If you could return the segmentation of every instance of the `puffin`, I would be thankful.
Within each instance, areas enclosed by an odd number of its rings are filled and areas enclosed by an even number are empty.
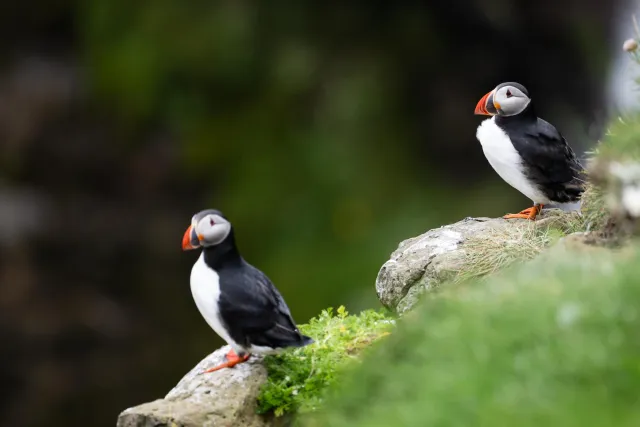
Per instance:
[[[579,210],[581,197],[585,187],[584,169],[566,140],[553,125],[537,116],[532,101],[526,88],[520,84],[513,81],[500,84],[480,99],[475,108],[475,114],[490,116],[478,126],[476,136],[488,161],[501,178],[531,200],[533,206],[515,214],[504,215],[504,219],[519,218],[534,220],[545,205],[552,205],[565,211]]]
[[[247,361],[252,354],[274,354],[290,347],[302,347],[314,343],[313,339],[301,333],[293,319],[289,309],[282,296],[268,277],[261,271],[244,260],[236,245],[233,226],[219,210],[208,209],[195,214],[183,237],[181,250],[186,251],[201,248],[201,253],[191,270],[190,281],[191,291],[196,305],[206,322],[232,348],[225,356],[225,362],[203,372],[207,373],[234,366]]]

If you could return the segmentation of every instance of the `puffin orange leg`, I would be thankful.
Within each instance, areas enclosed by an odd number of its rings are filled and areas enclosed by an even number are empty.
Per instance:
[[[246,362],[250,357],[250,353],[242,356],[238,356],[232,348],[225,357],[226,358],[226,362],[220,364],[212,368],[206,370],[201,373],[209,373],[225,368],[231,368],[240,363]]]
[[[544,205],[538,204],[524,210],[517,214],[508,214],[503,216],[504,219],[525,219],[534,220],[541,211]]]

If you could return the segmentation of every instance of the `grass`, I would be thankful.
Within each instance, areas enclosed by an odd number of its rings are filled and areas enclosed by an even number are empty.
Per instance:
[[[609,213],[606,207],[604,194],[602,188],[591,183],[587,183],[586,189],[582,196],[582,217],[580,222],[573,231],[598,231],[603,229],[606,225],[609,218]]]
[[[483,234],[471,237],[464,242],[465,258],[464,267],[460,270],[455,278],[453,283],[457,283],[492,274],[507,267],[516,262],[524,262],[537,256],[543,252],[555,238],[553,230],[548,228],[541,230],[534,227],[532,223],[523,223],[497,230],[490,234]]]
[[[637,331],[640,327],[640,251],[636,248],[620,252],[602,248],[577,254],[556,248],[526,264],[486,279],[482,286],[458,286],[447,289],[427,299],[401,321],[392,335],[366,355],[365,360],[342,378],[336,396],[328,400],[323,410],[299,420],[299,425],[308,427],[325,426],[468,426],[516,425],[521,426],[640,426],[640,339]]]
[[[540,255],[561,238],[575,232],[584,232],[602,229],[605,223],[606,213],[603,200],[597,188],[589,184],[583,196],[583,203],[581,215],[574,213],[564,213],[556,210],[546,213],[544,221],[534,222],[523,222],[515,223],[511,226],[498,229],[493,232],[474,236],[465,241],[465,261],[463,267],[452,282],[459,283],[493,274],[516,263],[526,262]]]
[[[278,416],[294,412],[301,414],[314,410],[322,404],[326,388],[333,385],[345,367],[349,367],[357,360],[359,355],[376,340],[389,334],[395,320],[384,311],[366,310],[357,315],[350,315],[342,305],[334,312],[332,308],[325,310],[316,318],[311,319],[308,324],[299,325],[300,331],[314,338],[315,344],[265,358],[265,364],[268,371],[268,379],[258,399],[258,413],[273,413]]]

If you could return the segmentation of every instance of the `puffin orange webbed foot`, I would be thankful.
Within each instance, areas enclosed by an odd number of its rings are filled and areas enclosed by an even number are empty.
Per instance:
[[[504,219],[522,219],[535,220],[537,216],[541,211],[544,205],[540,204],[539,205],[535,205],[522,211],[517,214],[508,214],[503,216]]]
[[[238,364],[245,362],[250,358],[250,354],[245,354],[240,356],[235,353],[232,348],[225,356],[226,362],[220,364],[212,368],[210,368],[202,372],[202,374],[206,373],[210,373],[222,369],[227,368],[231,368]]]

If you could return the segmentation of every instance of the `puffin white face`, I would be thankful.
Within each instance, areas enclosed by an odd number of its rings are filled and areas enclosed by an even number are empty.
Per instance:
[[[478,103],[475,110],[475,114],[485,115],[512,116],[519,114],[524,111],[531,101],[528,95],[528,91],[521,85],[517,83],[502,83],[493,90],[485,95]]]
[[[182,250],[188,250],[195,249],[200,247],[217,245],[224,241],[231,231],[231,225],[229,221],[225,219],[219,211],[211,210],[204,210],[193,216],[191,224],[185,232],[182,243]]]

